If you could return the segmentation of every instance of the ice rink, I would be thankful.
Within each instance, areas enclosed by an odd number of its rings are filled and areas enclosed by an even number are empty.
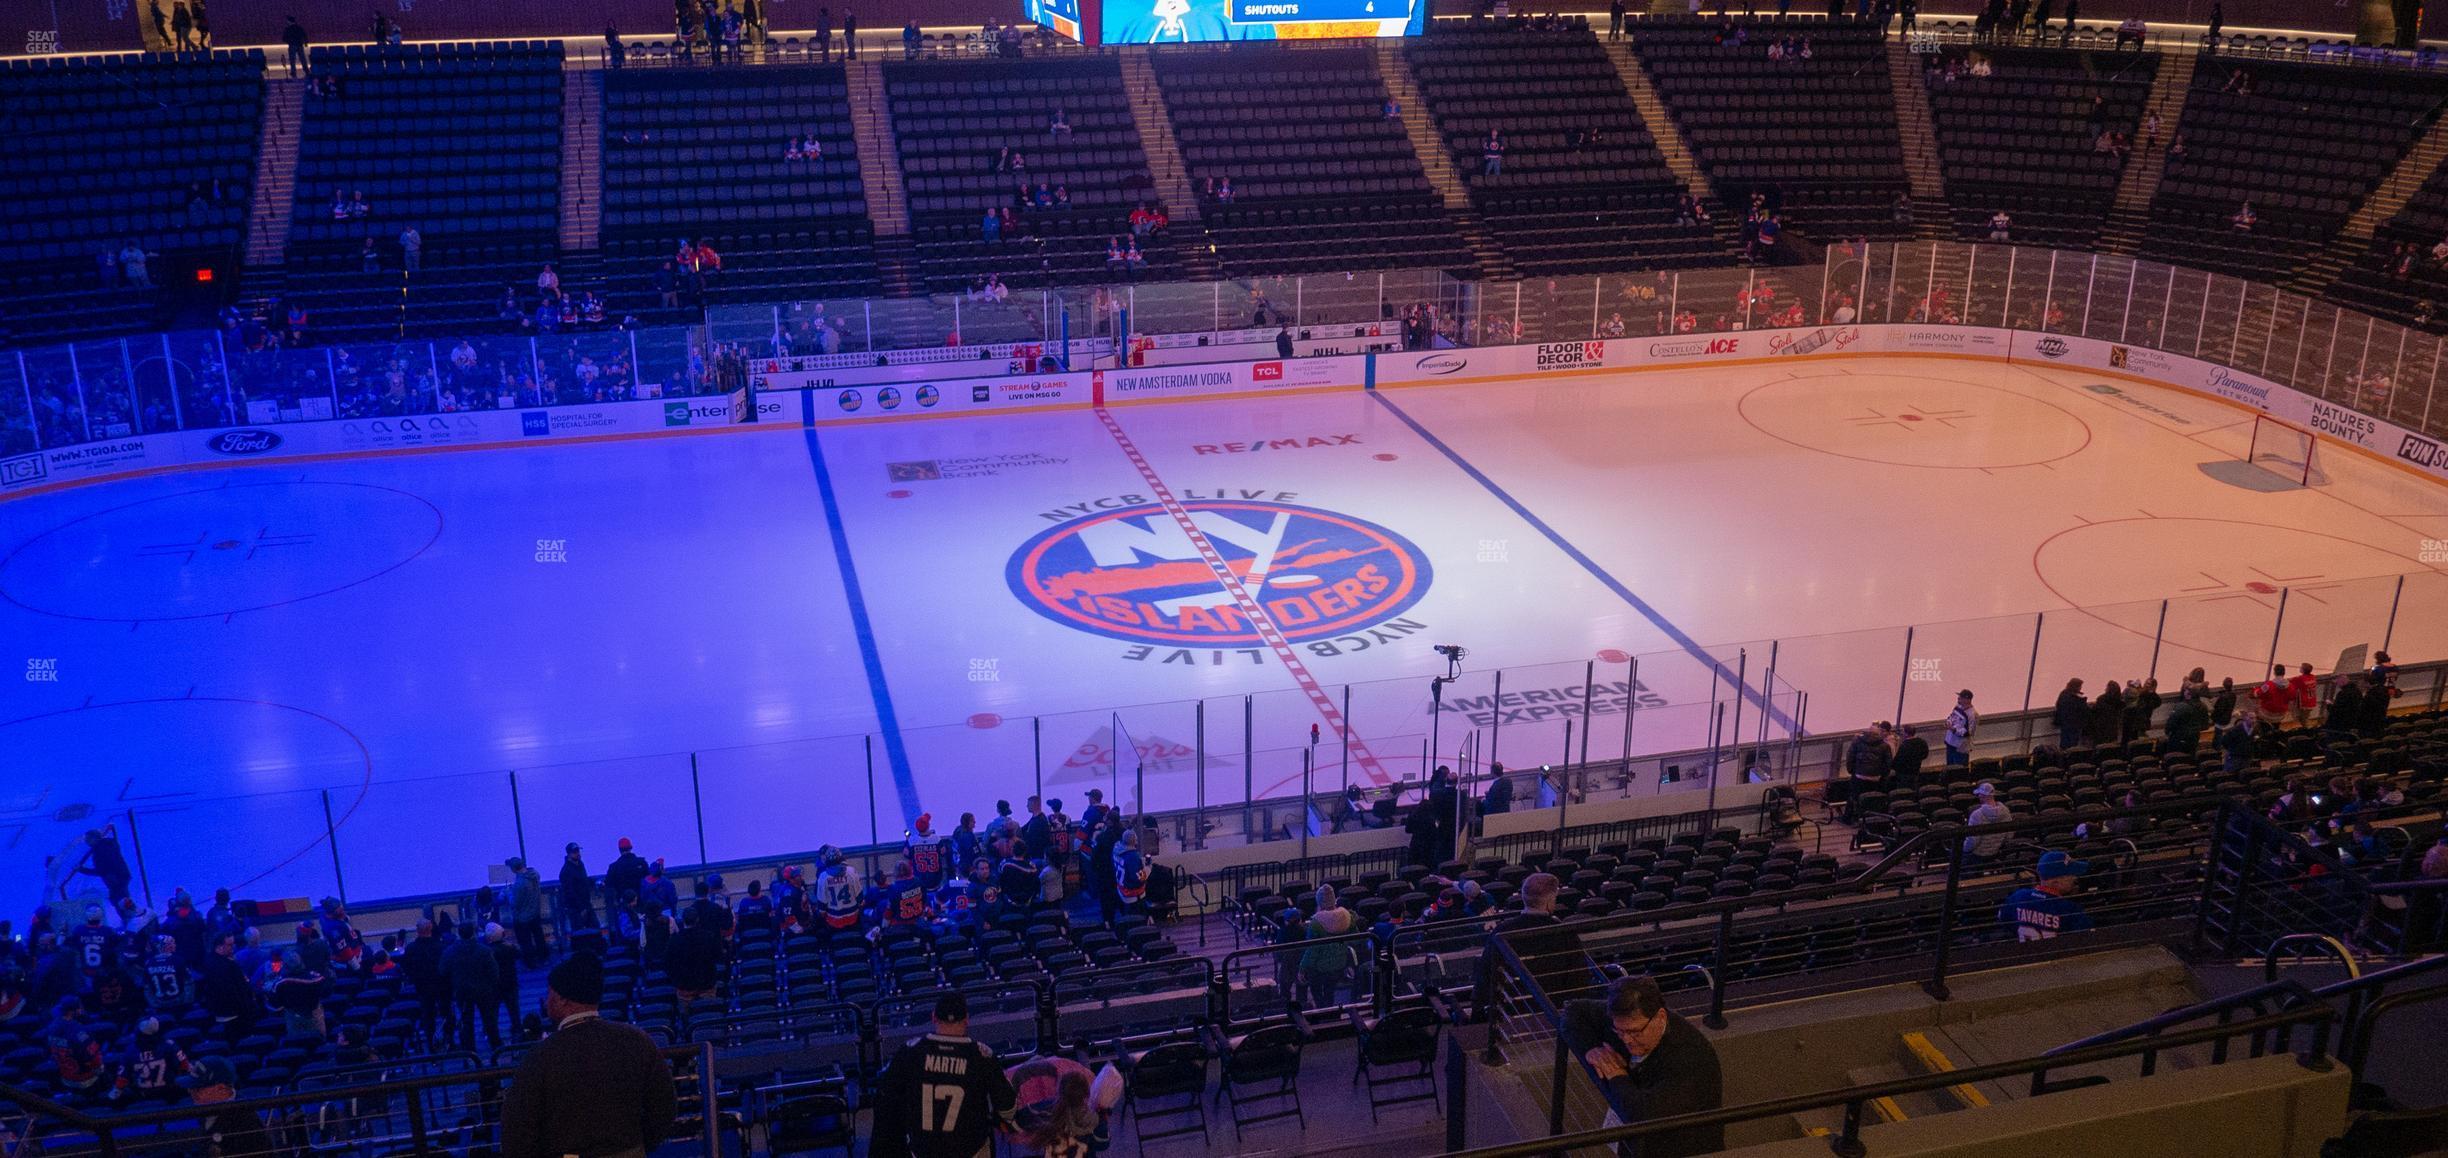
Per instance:
[[[917,810],[950,820],[1043,786],[1071,801],[1114,775],[1109,723],[1120,715],[1157,809],[1293,792],[1313,724],[1320,788],[1416,776],[1429,733],[1517,765],[1706,744],[1719,713],[1741,713],[1741,736],[1845,730],[1877,717],[1935,718],[1964,686],[1991,712],[2048,703],[2065,680],[2254,676],[2270,656],[2329,669],[2348,647],[2388,645],[2402,661],[2448,655],[2448,493],[2405,472],[2323,445],[2312,489],[2238,485],[2232,469],[2252,425],[2248,411],[2191,395],[2054,367],[1863,357],[1768,365],[836,425],[796,394],[776,422],[719,433],[184,472],[0,502],[0,636],[29,676],[0,686],[0,874],[29,884],[86,829],[112,818],[141,855],[151,892],[233,885],[250,895],[383,897],[472,888],[487,862],[580,840],[599,871],[621,835],[677,865],[895,838]],[[1427,690],[1448,642],[1470,653],[1433,727]],[[1592,726],[1564,740],[1588,681]]]

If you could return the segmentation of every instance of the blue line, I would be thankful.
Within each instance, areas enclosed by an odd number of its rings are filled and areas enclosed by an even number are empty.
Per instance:
[[[801,395],[803,433],[816,481],[862,660],[870,686],[873,703],[906,824],[912,822],[921,808],[906,748],[891,699],[877,643],[826,461],[820,446],[818,429],[814,425],[814,390],[802,390]]]
[[[1368,395],[1407,425],[1414,432],[1617,595],[1690,656],[1704,664],[1729,683],[1739,685],[1745,698],[1768,713],[1779,725],[1791,731],[1793,720],[1706,650],[1625,585],[1423,425],[1392,402],[1384,391],[1371,390]]]

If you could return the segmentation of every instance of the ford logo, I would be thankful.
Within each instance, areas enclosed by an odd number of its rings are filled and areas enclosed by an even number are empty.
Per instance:
[[[207,449],[214,453],[229,456],[251,456],[271,452],[282,444],[282,436],[271,431],[255,429],[238,429],[220,432],[206,442]]]

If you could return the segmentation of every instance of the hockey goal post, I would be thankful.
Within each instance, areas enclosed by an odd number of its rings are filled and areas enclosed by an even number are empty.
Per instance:
[[[2309,487],[2327,484],[2318,438],[2313,431],[2262,412],[2253,417],[2245,458],[2246,462],[2298,487]]]

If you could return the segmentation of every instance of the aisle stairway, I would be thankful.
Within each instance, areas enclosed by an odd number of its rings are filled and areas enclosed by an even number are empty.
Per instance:
[[[1401,120],[1428,181],[1439,196],[1465,246],[1473,253],[1482,278],[1491,281],[1511,281],[1519,276],[1502,249],[1479,220],[1470,197],[1467,181],[1455,163],[1416,83],[1399,39],[1378,40],[1375,47],[1378,70],[1388,95],[1401,110]]]
[[[1955,235],[1945,191],[1942,166],[1920,58],[1909,50],[1908,43],[1903,37],[1890,37],[1885,41],[1891,86],[1894,94],[1899,140],[1912,198],[1916,236],[1928,240],[1953,240]]]
[[[564,254],[598,250],[602,191],[602,99],[603,70],[566,67],[563,73],[563,95],[559,217],[560,248]]]
[[[1186,277],[1204,280],[1220,276],[1221,271],[1201,229],[1201,205],[1193,189],[1148,51],[1124,53],[1121,58],[1124,83],[1128,91],[1133,119],[1159,200],[1172,220],[1171,229]]]
[[[862,193],[872,227],[879,278],[886,295],[904,298],[912,293],[915,251],[904,191],[905,186],[878,56],[874,54],[844,63]]]
[[[2360,204],[2332,244],[2322,247],[2288,284],[2288,288],[2318,297],[2366,250],[2378,229],[2397,215],[2448,157],[2448,115],[2435,119],[2377,189]]]
[[[285,258],[306,84],[302,78],[267,74],[259,147],[253,184],[244,264],[250,269],[282,266]]]
[[[2146,139],[2135,151],[2122,172],[2113,207],[2099,240],[2100,250],[2131,256],[2136,255],[2147,228],[2149,207],[2164,173],[2166,146],[2177,131],[2197,58],[2192,53],[2176,52],[2163,54],[2150,93],[2145,102],[2144,123],[2155,113],[2160,120],[2160,137],[2155,144]]]

